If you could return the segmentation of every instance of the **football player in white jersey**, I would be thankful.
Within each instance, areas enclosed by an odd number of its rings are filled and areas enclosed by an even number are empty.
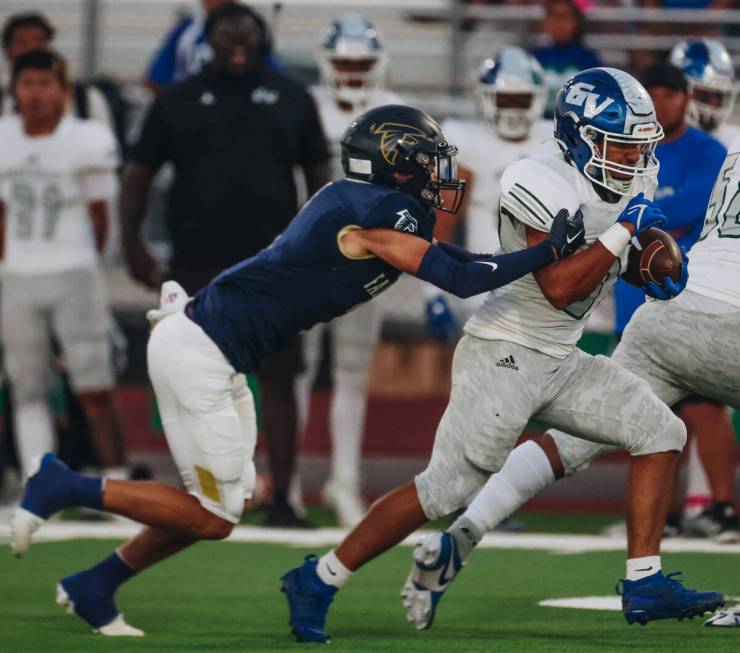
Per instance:
[[[476,96],[482,120],[468,120],[448,119],[442,124],[446,135],[454,142],[459,143],[459,176],[467,180],[466,198],[458,216],[464,223],[465,246],[473,251],[495,251],[500,247],[499,236],[498,202],[501,190],[501,178],[506,168],[515,161],[554,148],[552,121],[542,119],[547,90],[544,80],[544,72],[536,59],[518,47],[505,47],[492,58],[485,59],[480,66]],[[480,306],[485,296],[481,295],[461,301],[466,319]]]
[[[740,134],[740,126],[728,122],[732,117],[739,86],[736,79],[732,58],[725,46],[717,39],[699,38],[679,42],[672,48],[668,61],[683,71],[689,86],[690,100],[687,111],[687,118],[692,125],[709,133],[729,148]]]
[[[610,290],[623,265],[632,235],[666,220],[659,208],[642,194],[655,187],[658,165],[653,150],[663,135],[648,93],[630,74],[611,68],[593,68],[574,75],[558,93],[555,134],[562,152],[514,162],[503,175],[500,208],[502,251],[514,252],[541,242],[557,212],[582,213],[587,247],[564,262],[550,265],[490,294],[479,311],[469,320],[455,353],[450,401],[437,430],[430,464],[415,480],[378,500],[363,519],[337,548],[318,558],[309,555],[301,566],[288,573],[301,587],[300,596],[292,596],[291,615],[294,632],[310,630],[315,640],[326,641],[325,620],[334,594],[359,567],[404,538],[417,527],[454,511],[503,465],[531,416],[576,434],[581,438],[626,449],[632,454],[628,498],[628,554],[624,612],[629,621],[691,616],[722,605],[725,597],[715,592],[694,592],[661,572],[659,549],[669,497],[667,490],[687,435],[683,423],[653,393],[645,381],[603,356],[591,356],[575,347],[593,305]],[[408,615],[421,628],[428,626],[448,578],[459,563],[458,543],[447,533],[417,550],[418,558],[402,594]],[[648,293],[665,300],[680,293],[687,281],[686,260],[679,281],[664,278],[662,285],[649,284]]]
[[[737,538],[737,515],[725,517],[722,504],[714,503],[708,475],[716,474],[712,480],[716,486],[717,478],[715,468],[718,460],[726,460],[723,478],[728,479],[734,469],[733,461],[726,456],[727,449],[735,439],[727,408],[716,402],[690,398],[682,407],[680,413],[695,433],[697,441],[703,442],[702,454],[716,459],[713,465],[704,468],[696,445],[689,447],[683,529],[694,535],[725,537],[734,532]],[[687,82],[690,99],[687,109],[687,119],[691,124],[715,137],[727,148],[740,134],[740,126],[730,123],[738,89],[732,58],[723,44],[716,39],[698,38],[679,42],[672,49],[668,59],[683,72]]]
[[[55,448],[51,420],[45,400],[45,377],[51,358],[48,333],[53,333],[61,345],[71,382],[89,421],[98,458],[110,476],[125,477],[123,439],[112,398],[113,377],[107,331],[110,317],[102,275],[97,264],[109,231],[107,207],[116,186],[117,149],[112,131],[100,122],[80,120],[65,113],[67,82],[65,62],[57,54],[38,50],[19,57],[14,64],[12,87],[19,114],[0,119],[0,199],[2,208],[3,280],[0,314],[5,370],[13,386],[16,444],[24,474],[29,472],[34,457]]]
[[[740,347],[735,336],[740,328],[740,141],[739,137],[731,145],[710,197],[701,238],[690,250],[690,275],[685,292],[671,302],[647,302],[636,311],[612,357],[621,365],[647,381],[655,394],[669,406],[694,393],[740,409]],[[434,533],[421,542],[417,551],[438,548],[444,540],[451,544],[457,555],[454,571],[448,575],[451,581],[481,536],[555,480],[576,473],[611,448],[574,438],[560,431],[553,430],[514,449],[499,472],[493,475],[463,515],[444,533]],[[740,627],[740,606],[718,612],[705,623],[709,626]],[[430,614],[418,609],[408,614],[421,628],[431,625]],[[447,587],[436,586],[434,607]],[[412,576],[420,575],[415,565]]]
[[[300,431],[304,430],[308,420],[311,391],[319,367],[323,337],[326,330],[330,331],[333,387],[329,413],[329,428],[332,446],[330,475],[322,490],[323,501],[334,508],[341,526],[352,526],[362,518],[366,509],[361,493],[360,467],[366,408],[366,391],[370,364],[380,336],[384,301],[366,304],[327,325],[320,324],[304,335],[305,371],[297,382]],[[387,60],[379,34],[371,23],[358,14],[349,13],[339,16],[329,27],[316,56],[322,83],[312,90],[331,149],[333,179],[343,177],[340,138],[352,120],[368,109],[389,104],[404,104],[399,96],[385,88]],[[300,505],[300,490],[295,483],[291,489],[291,503]]]

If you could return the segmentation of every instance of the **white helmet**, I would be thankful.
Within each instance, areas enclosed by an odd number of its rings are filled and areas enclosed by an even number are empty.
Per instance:
[[[675,45],[670,54],[668,61],[682,70],[687,81],[690,99],[687,111],[687,117],[690,123],[706,131],[714,131],[731,116],[738,87],[731,57],[722,43],[713,39],[702,38],[683,41]]]
[[[322,82],[326,85],[337,103],[349,105],[350,109],[354,111],[360,110],[367,105],[374,91],[384,84],[387,61],[379,35],[373,25],[361,15],[354,13],[345,13],[337,18],[329,27],[322,41],[317,57]]]
[[[504,139],[521,139],[527,136],[534,121],[542,116],[546,97],[546,89],[544,81],[544,72],[537,60],[519,47],[504,47],[495,57],[484,60],[480,68],[478,83],[478,96],[484,117]]]

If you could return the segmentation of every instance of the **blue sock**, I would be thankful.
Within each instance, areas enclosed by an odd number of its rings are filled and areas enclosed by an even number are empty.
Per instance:
[[[88,570],[83,574],[94,580],[95,584],[101,589],[113,594],[121,584],[136,574],[136,571],[123,561],[116,550],[112,554],[96,565]]]
[[[103,478],[87,476],[76,472],[69,472],[67,479],[67,486],[71,505],[80,506],[100,510],[102,509],[103,489]]]

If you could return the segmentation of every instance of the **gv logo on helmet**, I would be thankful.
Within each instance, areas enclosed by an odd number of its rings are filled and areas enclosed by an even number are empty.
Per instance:
[[[419,129],[412,126],[400,123],[385,122],[374,128],[373,133],[381,136],[380,148],[383,158],[391,165],[395,165],[398,154],[397,145],[413,145],[419,143],[424,138],[425,134]]]
[[[607,98],[600,104],[598,104],[600,97],[598,94],[591,92],[595,87],[589,83],[580,82],[573,85],[569,90],[565,100],[566,103],[582,107],[584,107],[584,117],[592,117],[599,114],[615,101],[613,98]]]

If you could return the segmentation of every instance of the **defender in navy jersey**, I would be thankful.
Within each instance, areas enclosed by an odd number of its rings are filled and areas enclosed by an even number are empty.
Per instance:
[[[149,313],[153,328],[148,347],[148,366],[168,442],[187,492],[157,483],[93,479],[73,472],[51,454],[44,455],[28,482],[23,500],[14,519],[13,550],[21,556],[30,545],[33,533],[50,515],[70,505],[82,505],[117,513],[147,525],[142,532],[93,568],[64,578],[58,586],[58,600],[72,604],[75,612],[99,632],[111,635],[143,635],[124,621],[115,604],[115,589],[132,575],[202,539],[222,539],[230,533],[251,494],[256,476],[252,460],[256,436],[255,408],[244,376],[297,332],[340,315],[381,293],[405,271],[463,297],[497,288],[575,251],[585,242],[580,211],[570,218],[564,209],[555,217],[549,239],[527,250],[501,256],[476,255],[451,245],[431,244],[435,208],[455,212],[462,198],[465,183],[455,178],[455,148],[446,142],[438,124],[420,110],[392,105],[371,110],[350,125],[342,141],[345,180],[327,185],[307,204],[270,248],[222,273],[191,300],[173,281],[163,285],[161,309]]]

